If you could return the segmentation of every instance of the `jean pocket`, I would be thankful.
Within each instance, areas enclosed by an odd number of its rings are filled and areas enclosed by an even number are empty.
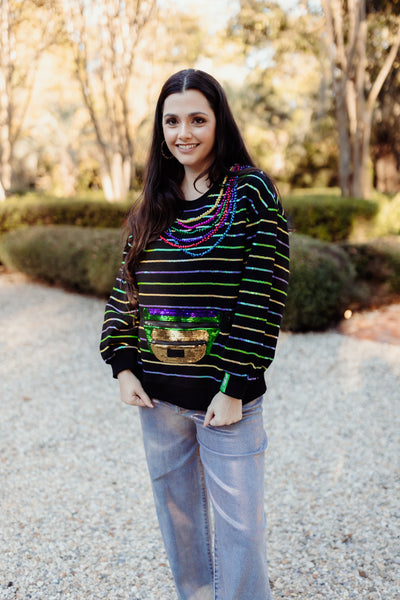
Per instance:
[[[255,411],[255,409],[262,409],[263,397],[264,396],[261,396],[243,405],[242,410],[242,414],[244,414]]]

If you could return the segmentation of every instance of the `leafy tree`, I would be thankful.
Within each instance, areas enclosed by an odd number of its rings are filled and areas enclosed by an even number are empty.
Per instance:
[[[372,140],[375,180],[375,187],[380,191],[388,193],[394,193],[400,190],[400,61],[395,61],[394,67],[386,81],[378,98],[378,105],[375,111],[372,134]]]
[[[342,194],[366,198],[369,194],[369,185],[368,172],[373,114],[379,94],[391,70],[400,46],[400,21],[398,0],[392,2],[373,0],[321,0],[326,19],[326,40],[331,69],[336,111],[336,117],[339,139],[339,177]],[[370,68],[371,61],[368,52],[368,42],[371,38],[380,40],[380,56],[379,69],[373,75]],[[386,18],[384,31],[382,28],[382,16],[387,15],[388,8],[395,9],[391,14],[390,19]]]
[[[101,159],[101,169],[103,190],[108,200],[124,199],[128,192],[134,169],[134,144],[131,132],[131,113],[129,95],[132,90],[134,64],[137,57],[140,39],[153,13],[156,0],[62,0],[66,31],[73,49],[76,76],[79,82],[83,100],[89,113]]]
[[[329,162],[331,149],[327,143],[326,129],[330,105],[329,90],[324,74],[326,67],[321,47],[322,14],[309,14],[304,9],[293,13],[284,10],[276,0],[242,0],[240,11],[230,24],[229,34],[241,44],[248,74],[242,88],[237,94],[237,102],[242,108],[237,112],[249,139],[250,146],[259,163],[280,181],[313,184],[315,175],[308,170],[309,177],[306,182],[299,179],[299,168],[305,168],[312,157],[317,160],[315,171]]]
[[[374,163],[375,186],[380,191],[392,193],[400,190],[400,57],[398,53],[391,70],[382,87],[377,100],[377,105],[373,115],[372,138],[372,155]],[[368,55],[370,59],[369,69],[372,79],[376,79],[382,60],[382,55],[386,52],[388,41],[388,31],[394,28],[394,21],[400,12],[400,0],[392,2],[367,2],[367,8],[371,19],[375,18],[378,26],[374,28],[374,35],[368,38]]]
[[[1,0],[0,5],[0,201],[4,200],[11,188],[15,146],[21,135],[25,117],[30,101],[36,73],[41,55],[55,41],[57,34],[57,20],[52,2],[46,9],[43,2],[39,0]],[[30,43],[26,45],[26,38]]]

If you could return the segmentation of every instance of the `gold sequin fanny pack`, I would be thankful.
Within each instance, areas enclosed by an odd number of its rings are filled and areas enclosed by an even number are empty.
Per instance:
[[[220,330],[220,321],[218,311],[206,309],[195,309],[191,310],[181,309],[150,309],[144,308],[142,314],[142,321],[148,344],[150,349],[156,358],[162,362],[176,364],[185,364],[196,363],[209,353],[214,342]]]

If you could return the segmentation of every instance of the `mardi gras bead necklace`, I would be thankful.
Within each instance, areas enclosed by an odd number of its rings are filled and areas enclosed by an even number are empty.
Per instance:
[[[185,219],[177,219],[175,223],[159,238],[173,248],[181,249],[185,253],[194,257],[200,257],[206,255],[222,242],[228,233],[232,225],[236,210],[237,200],[237,187],[238,175],[235,173],[241,169],[238,165],[232,168],[233,174],[225,177],[218,195],[215,204],[200,215],[196,217]],[[212,238],[216,239],[213,244],[204,249],[200,247]]]

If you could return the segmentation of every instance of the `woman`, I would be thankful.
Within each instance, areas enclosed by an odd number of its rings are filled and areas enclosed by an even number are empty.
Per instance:
[[[160,527],[180,600],[265,600],[271,598],[267,573],[263,500],[264,453],[267,443],[262,420],[262,396],[266,390],[264,372],[273,360],[286,294],[288,275],[288,237],[285,217],[272,181],[252,164],[219,82],[206,73],[190,69],[176,73],[164,83],[156,108],[152,144],[148,161],[142,203],[129,217],[130,232],[120,273],[106,309],[101,346],[102,357],[112,366],[114,377],[118,377],[122,401],[140,407],[144,443]],[[209,503],[213,509],[213,532],[210,525]]]

